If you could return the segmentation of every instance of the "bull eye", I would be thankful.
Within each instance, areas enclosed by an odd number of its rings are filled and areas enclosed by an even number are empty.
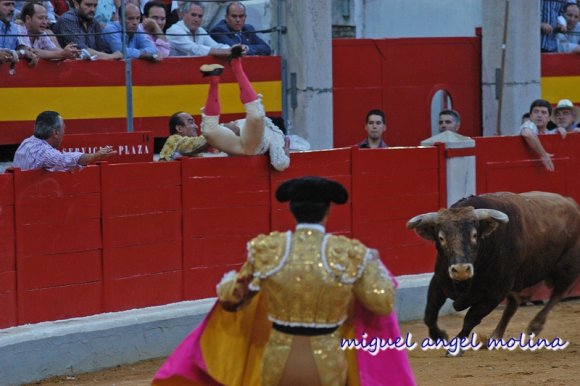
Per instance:
[[[471,240],[472,242],[476,242],[477,240],[478,234],[476,230],[472,230],[471,235]]]
[[[445,241],[444,235],[441,232],[440,234],[439,232],[438,237],[439,242],[443,244]]]

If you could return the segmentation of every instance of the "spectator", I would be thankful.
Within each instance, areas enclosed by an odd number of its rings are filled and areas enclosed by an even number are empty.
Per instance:
[[[579,42],[580,44],[580,24],[578,23],[580,16],[580,6],[574,3],[568,3],[563,10],[564,18],[566,22],[566,29],[560,33],[556,35],[557,45],[558,43],[558,52],[564,53],[575,52],[580,53]]]
[[[18,32],[21,36],[18,37],[19,43],[24,46],[31,48],[34,53],[41,59],[63,60],[66,59],[77,59],[80,55],[80,50],[76,47],[74,43],[70,43],[63,49],[55,44],[46,31],[48,27],[48,20],[47,11],[42,3],[28,2],[23,6],[20,16],[23,24],[18,26]]]
[[[12,22],[14,16],[15,2],[8,0],[0,0],[0,63],[9,63],[16,64],[21,58],[28,61],[30,65],[35,65],[38,60],[37,55],[28,47],[24,46],[17,41],[18,29],[16,24]]]
[[[49,171],[72,171],[76,168],[100,160],[117,153],[109,146],[101,148],[96,152],[91,154],[87,154],[79,152],[68,152],[64,153],[56,149],[61,145],[65,132],[65,124],[59,113],[52,111],[44,111],[37,116],[35,125],[34,134],[22,142],[15,153],[13,166],[24,170],[39,169],[43,168]]]
[[[166,36],[165,36],[163,31],[166,23],[166,9],[164,4],[160,1],[154,0],[146,3],[144,9],[144,17],[142,23],[143,30],[147,32],[147,38],[155,45],[159,57],[164,58],[169,56],[170,50],[170,45]]]
[[[183,156],[195,156],[208,148],[207,142],[203,136],[196,136],[198,127],[191,115],[185,112],[177,112],[170,117],[169,124],[169,135],[160,153],[159,161],[169,161],[174,160]]]
[[[572,132],[580,132],[580,128],[576,127],[576,123],[577,113],[578,108],[568,99],[561,99],[558,103],[554,111],[554,118],[558,127],[564,129],[565,133]]]
[[[527,112],[523,114],[521,120],[521,124],[525,124],[524,123],[529,121],[531,120],[530,115],[530,114],[531,113]]]
[[[126,54],[127,58],[151,60],[158,60],[157,50],[154,45],[143,32],[140,26],[141,13],[139,7],[133,4],[129,3],[125,5],[125,32]],[[110,22],[105,28],[103,37],[109,51],[122,51],[122,40],[123,32],[120,22]]]
[[[246,19],[246,8],[241,2],[235,1],[227,5],[225,18],[218,23],[210,32],[213,39],[218,42],[232,46],[236,44],[241,44],[246,47],[247,55],[264,55],[266,56],[271,54],[271,49],[268,44],[258,37],[253,26],[245,23]]]
[[[182,20],[171,26],[167,31],[167,36],[171,47],[170,56],[202,56],[211,55],[224,57],[229,55],[231,51],[230,46],[215,42],[201,26],[202,21],[204,14],[204,9],[200,2],[184,2],[179,5]]]
[[[115,21],[119,21],[119,13],[116,12],[121,5],[121,0],[99,0],[96,8],[95,13],[94,19],[99,22],[102,29],[110,22]]]
[[[557,52],[557,48],[556,33],[558,29],[557,16],[558,18],[561,8],[561,4],[559,1],[547,0],[541,0],[541,52]]]
[[[457,133],[459,130],[461,122],[461,118],[459,113],[454,110],[448,109],[446,110],[442,110],[439,114],[439,132],[450,131]]]
[[[56,18],[55,11],[54,7],[51,1],[33,0],[29,0],[27,1],[15,1],[15,19],[22,19],[21,12],[27,2],[32,1],[39,4],[43,5],[46,9],[48,21],[48,25],[49,27],[56,22]]]
[[[100,24],[94,18],[98,0],[73,0],[75,7],[62,15],[60,17],[55,25],[55,33],[59,35],[58,40],[61,46],[66,46],[70,43],[75,43],[78,48],[81,49],[81,58],[95,60],[115,60],[122,59],[122,54],[118,50],[110,54],[101,34],[102,30]]]
[[[381,110],[377,109],[373,109],[368,112],[366,116],[366,122],[365,129],[367,132],[367,138],[365,139],[357,145],[360,148],[387,148],[388,146],[382,139],[383,135],[386,130],[386,122],[385,113]]]
[[[204,76],[210,76],[210,86],[205,107],[202,111],[202,122],[201,127],[202,133],[210,145],[230,155],[252,155],[269,153],[272,166],[277,170],[282,171],[290,165],[290,158],[288,154],[289,142],[280,129],[274,125],[270,119],[266,117],[261,100],[255,92],[243,69],[241,60],[242,46],[233,46],[231,65],[240,89],[240,98],[245,107],[246,113],[245,119],[236,121],[236,126],[240,128],[239,137],[230,128],[219,124],[220,108],[218,89],[220,77],[224,67],[218,64],[201,66],[201,70]]]
[[[551,157],[553,155],[546,152],[539,139],[539,135],[548,134],[554,134],[562,131],[560,130],[547,131],[547,126],[552,110],[551,104],[547,101],[542,99],[537,100],[533,101],[530,107],[530,120],[523,123],[520,127],[520,133],[529,147],[540,156],[543,164],[548,171],[555,171]],[[566,136],[564,132],[563,137]]]

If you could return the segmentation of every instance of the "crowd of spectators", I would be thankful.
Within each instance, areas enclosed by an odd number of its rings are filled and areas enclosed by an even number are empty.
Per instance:
[[[271,49],[266,42],[259,37],[254,27],[246,22],[246,8],[242,2],[235,1],[225,5],[225,17],[207,32],[204,28],[205,5],[201,2],[192,1],[140,0],[124,0],[124,21],[121,20],[122,0],[74,0],[28,1],[0,0],[0,63],[15,63],[24,58],[33,66],[39,59],[56,60],[74,59],[91,60],[117,60],[123,58],[123,45],[126,58],[154,60],[160,60],[169,56],[201,56],[210,55],[226,57],[231,54],[231,47],[240,45],[244,55],[271,55]]]

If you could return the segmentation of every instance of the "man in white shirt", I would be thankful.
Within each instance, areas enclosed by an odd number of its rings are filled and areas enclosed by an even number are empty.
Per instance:
[[[211,55],[224,57],[230,55],[230,46],[224,44],[218,43],[209,36],[206,30],[201,27],[204,14],[204,9],[200,2],[184,2],[179,5],[179,9],[182,17],[182,20],[171,26],[166,32],[171,47],[170,56],[204,56]]]

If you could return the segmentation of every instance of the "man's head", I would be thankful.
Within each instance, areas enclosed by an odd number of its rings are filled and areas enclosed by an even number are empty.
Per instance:
[[[14,14],[15,6],[15,1],[8,1],[0,0],[0,21],[6,22],[10,22],[12,19]]]
[[[377,109],[373,109],[368,112],[366,116],[366,120],[365,129],[368,134],[368,139],[376,141],[377,140],[381,140],[384,133],[386,129],[386,125],[385,114],[382,110]]]
[[[575,3],[569,3],[564,7],[563,14],[567,24],[567,30],[570,31],[574,30],[580,18],[580,7]]]
[[[183,112],[176,112],[170,117],[169,124],[169,131],[170,135],[178,134],[182,136],[191,137],[195,136],[198,128],[193,118],[189,113]]]
[[[439,114],[439,132],[450,131],[454,132],[458,132],[461,124],[461,119],[459,113],[454,110],[448,109],[446,110],[442,110]]]
[[[245,23],[246,17],[246,8],[241,2],[237,1],[229,4],[226,9],[225,21],[229,28],[237,32],[241,31]]]
[[[200,2],[183,2],[179,7],[182,19],[186,27],[193,33],[195,33],[202,23],[204,14],[204,9]]]
[[[74,5],[80,18],[86,21],[89,21],[93,19],[95,15],[98,2],[98,0],[74,0]]]
[[[533,123],[541,130],[545,130],[547,126],[552,110],[551,104],[546,100],[538,99],[533,101],[530,107],[530,118]]]
[[[48,27],[48,16],[46,8],[42,4],[38,3],[29,2],[24,5],[21,12],[20,17],[22,21],[25,25],[27,30],[30,34],[40,34],[45,32]]]
[[[320,177],[312,176],[308,176],[289,180],[280,185],[276,192],[276,199],[280,202],[290,202],[290,209],[298,223],[324,223],[330,207],[330,203],[343,204],[347,202],[348,198],[348,193],[342,185],[334,181]]]
[[[166,24],[166,10],[165,5],[161,2],[156,0],[152,0],[145,4],[144,11],[144,16],[153,20],[154,20],[161,30],[163,30]]]
[[[571,131],[574,127],[576,119],[576,109],[574,105],[569,99],[564,99],[559,101],[554,111],[554,117],[558,126],[564,128]]]
[[[65,128],[64,122],[60,114],[54,111],[44,111],[37,116],[35,124],[34,135],[37,138],[46,140],[51,146],[55,148],[59,147],[64,136]]]
[[[135,33],[137,30],[140,22],[141,16],[140,8],[134,4],[128,2],[125,6],[125,13],[126,31],[129,33]],[[119,10],[119,14],[121,14],[120,9]]]

